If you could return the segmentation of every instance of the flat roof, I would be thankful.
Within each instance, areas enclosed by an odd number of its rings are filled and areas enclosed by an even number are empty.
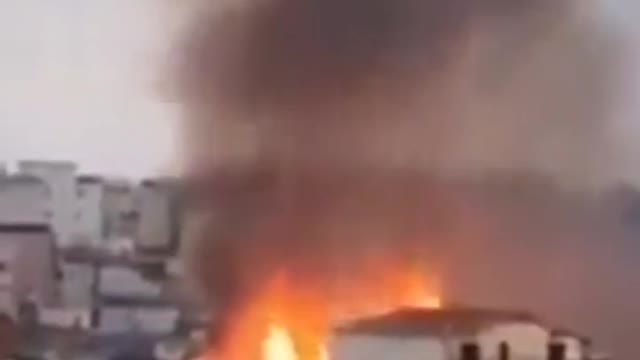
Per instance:
[[[50,233],[51,229],[49,225],[44,223],[0,223],[0,233]]]
[[[448,334],[457,335],[472,335],[488,327],[506,323],[532,323],[542,326],[541,322],[534,316],[527,312],[473,308],[429,309],[421,308],[402,308],[383,315],[360,319],[346,324],[337,329],[338,333],[375,335],[384,336],[400,336],[398,337]]]
[[[82,184],[100,184],[104,182],[104,180],[102,176],[96,175],[83,174],[76,177],[77,181]]]

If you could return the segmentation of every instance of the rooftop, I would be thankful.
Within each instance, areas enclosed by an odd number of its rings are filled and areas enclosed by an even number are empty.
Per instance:
[[[23,174],[17,173],[19,174],[12,174],[7,176],[3,176],[0,182],[2,184],[36,184],[46,186],[46,184],[41,178],[31,175],[27,174]]]
[[[18,168],[27,167],[53,167],[74,169],[77,168],[77,164],[73,161],[55,160],[36,160],[26,159],[18,162]]]
[[[363,334],[389,336],[414,336],[452,334],[463,335],[471,335],[488,327],[503,323],[527,323],[542,324],[537,318],[527,312],[472,308],[431,309],[415,308],[403,308],[390,313],[379,316],[357,320],[337,329],[340,333]]]
[[[37,223],[0,223],[0,233],[50,233],[51,231],[49,224]]]
[[[173,187],[179,184],[179,179],[174,177],[167,176],[163,177],[151,178],[143,179],[140,184],[143,187],[152,187],[150,188],[159,187]]]
[[[556,328],[551,331],[551,335],[555,337],[565,337],[577,339],[583,343],[588,344],[591,342],[591,339],[587,336],[571,330],[563,328]]]
[[[77,181],[81,184],[100,184],[104,182],[104,180],[101,176],[97,175],[92,175],[85,174],[77,176]]]

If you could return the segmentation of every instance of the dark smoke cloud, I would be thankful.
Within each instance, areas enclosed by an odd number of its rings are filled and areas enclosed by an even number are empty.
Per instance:
[[[179,83],[185,106],[188,177],[193,210],[200,217],[191,250],[195,279],[221,314],[230,314],[268,277],[282,267],[292,270],[300,284],[317,284],[316,292],[339,297],[336,278],[358,280],[363,267],[378,258],[427,259],[442,272],[449,295],[463,302],[531,308],[553,319],[595,335],[625,354],[640,354],[624,349],[637,321],[618,321],[636,309],[632,304],[640,295],[637,284],[622,285],[630,276],[619,255],[618,236],[605,208],[590,191],[615,179],[617,156],[608,120],[615,92],[619,59],[615,37],[604,30],[585,1],[433,0],[265,0],[225,6],[212,1],[210,8],[197,15],[185,41]]]

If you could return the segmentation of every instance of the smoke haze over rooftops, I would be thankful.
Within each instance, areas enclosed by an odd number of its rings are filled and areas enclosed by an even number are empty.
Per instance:
[[[633,324],[610,321],[640,296],[635,287],[615,288],[629,278],[614,255],[620,248],[610,240],[619,236],[591,191],[612,185],[621,171],[620,136],[611,125],[622,74],[618,70],[623,58],[617,36],[600,22],[596,6],[580,1],[487,2],[432,0],[269,0],[242,7],[203,11],[196,18],[184,44],[178,81],[186,114],[185,160],[189,170],[192,200],[201,221],[193,246],[193,274],[213,306],[222,312],[222,330],[239,307],[250,302],[268,278],[283,268],[290,271],[293,283],[330,302],[344,302],[346,288],[357,286],[377,264],[424,262],[441,277],[448,296],[485,305],[529,308],[596,335],[625,355],[633,352],[627,334],[634,333]]]

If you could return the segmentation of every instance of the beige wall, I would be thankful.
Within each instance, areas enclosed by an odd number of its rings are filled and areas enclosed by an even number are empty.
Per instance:
[[[561,342],[566,346],[566,360],[583,360],[584,350],[581,340],[575,337],[569,336],[561,336],[554,339]]]
[[[47,215],[50,210],[49,191],[47,185],[43,182],[41,182],[36,179],[23,177],[24,178],[8,178],[4,179],[0,178],[0,222],[9,223],[48,223],[49,219]]]
[[[136,197],[136,204],[140,217],[136,240],[139,247],[150,249],[167,249],[171,244],[173,232],[172,225],[172,203],[170,189],[164,186],[158,185],[148,186],[142,185],[137,192]]]
[[[545,360],[547,355],[547,348],[550,337],[548,330],[536,324],[530,323],[518,323],[514,322],[488,327],[475,336],[464,336],[452,335],[445,339],[437,335],[398,336],[348,335],[337,336],[330,344],[331,360],[384,360],[388,359],[401,360],[441,360],[458,359],[460,355],[459,350],[462,343],[476,340],[481,349],[482,360],[498,360],[498,350],[501,343],[506,342],[510,348],[510,360]],[[573,347],[568,354],[570,360],[575,360],[575,351]]]
[[[530,323],[509,323],[507,324],[500,324],[482,331],[477,338],[482,350],[483,358],[488,359],[498,359],[498,350],[501,342],[505,342],[509,345],[510,351],[510,360],[538,360],[546,358],[548,344],[550,336],[548,330],[538,325]]]
[[[74,217],[75,213],[77,196],[76,185],[76,174],[77,168],[75,164],[71,162],[43,161],[26,161],[18,163],[18,169],[19,173],[36,177],[45,182],[51,192],[51,197],[50,201],[52,216],[50,223],[56,235],[56,240],[60,246],[70,246],[73,240]]]
[[[72,236],[72,243],[77,243],[96,246],[102,244],[104,237],[103,231],[104,221],[103,205],[104,197],[104,185],[100,182],[78,182],[77,187],[78,192],[77,198]]]
[[[54,305],[56,301],[57,286],[54,269],[54,263],[52,247],[54,241],[52,235],[45,233],[0,233],[0,250],[13,252],[14,256],[7,261],[8,270],[13,276],[12,291],[17,300],[24,300],[32,296],[43,305]]]
[[[346,335],[338,337],[331,343],[330,350],[330,358],[333,360],[386,360],[390,359],[397,360],[446,360],[445,352],[445,348],[442,342],[436,339],[423,336],[409,337],[390,337],[359,335]]]

